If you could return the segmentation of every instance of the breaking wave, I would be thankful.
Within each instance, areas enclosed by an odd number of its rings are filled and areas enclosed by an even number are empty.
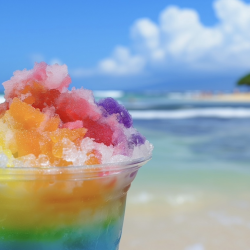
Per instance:
[[[148,119],[146,120],[155,119],[177,119],[198,118],[198,117],[205,118],[220,118],[224,119],[235,118],[250,118],[250,108],[203,108],[197,109],[199,108],[193,109],[169,110],[153,110],[135,111],[137,110],[130,111],[131,116],[132,114],[133,119]]]

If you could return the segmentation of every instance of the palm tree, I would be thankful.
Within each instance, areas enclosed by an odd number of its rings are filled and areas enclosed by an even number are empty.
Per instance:
[[[247,75],[243,77],[238,80],[237,85],[242,86],[242,85],[245,86],[243,85],[250,87],[250,74],[247,74]]]

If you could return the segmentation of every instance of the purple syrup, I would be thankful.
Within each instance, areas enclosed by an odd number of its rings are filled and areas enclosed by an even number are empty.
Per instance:
[[[130,147],[131,147],[144,144],[146,140],[147,139],[138,132],[136,134],[132,134],[130,138],[129,137],[129,142],[128,142]]]
[[[118,114],[118,119],[119,123],[123,123],[126,128],[130,128],[132,125],[133,124],[131,115],[128,112],[123,105],[119,104],[117,101],[110,97],[99,101],[98,105],[103,107],[107,113],[108,115],[117,114]]]

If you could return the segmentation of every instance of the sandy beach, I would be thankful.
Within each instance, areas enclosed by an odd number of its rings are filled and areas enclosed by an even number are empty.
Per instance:
[[[250,187],[250,174],[245,174],[225,173],[225,178],[223,178],[221,173],[216,173],[222,176],[221,181],[211,174],[193,171],[193,175],[200,179],[199,183],[186,182],[179,185],[180,186],[166,184],[164,189],[159,190],[158,195],[153,198],[152,194],[156,191],[156,188],[146,187],[146,191],[132,190],[128,197],[123,235],[120,247],[121,250],[150,250],[154,249],[161,250],[220,250],[224,249],[231,250],[248,250],[250,245],[250,215],[249,211],[250,207],[250,195],[248,191]],[[214,177],[218,181],[213,181]]]
[[[194,98],[195,100],[206,101],[223,102],[237,102],[242,103],[246,102],[246,103],[250,102],[250,93],[233,93],[231,94],[215,94],[217,95],[207,94],[199,95]]]

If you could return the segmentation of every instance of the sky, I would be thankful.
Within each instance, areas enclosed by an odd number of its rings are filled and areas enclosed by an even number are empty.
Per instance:
[[[49,64],[58,63],[67,65],[72,79],[72,86],[95,89],[147,90],[183,91],[192,90],[233,90],[236,82],[240,77],[250,71],[250,0],[164,0],[138,0],[110,1],[54,0],[35,1],[27,0],[9,0],[0,2],[0,81],[4,82],[10,78],[15,70],[31,69],[35,62],[45,61]]]

